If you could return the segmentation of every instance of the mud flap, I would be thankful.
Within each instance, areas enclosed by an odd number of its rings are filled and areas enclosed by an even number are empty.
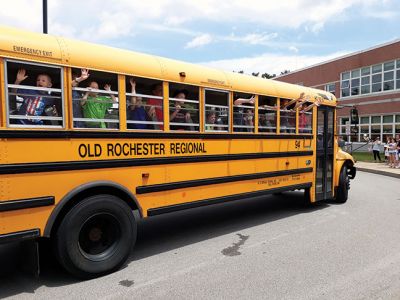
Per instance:
[[[27,240],[20,243],[20,253],[19,268],[24,272],[34,276],[37,278],[40,274],[39,251],[39,242],[35,238],[31,240]]]

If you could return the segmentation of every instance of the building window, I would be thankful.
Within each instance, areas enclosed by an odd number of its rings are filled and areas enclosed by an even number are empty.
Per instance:
[[[398,82],[397,87],[399,90],[400,88],[400,60],[399,58],[396,62],[396,69],[397,69],[396,74],[397,84]]]
[[[382,73],[377,73],[379,74],[373,74],[372,77],[372,92],[378,92],[382,91]]]
[[[350,72],[345,72],[341,74],[341,97],[345,97],[350,96]]]
[[[325,87],[325,91],[329,92],[333,94],[335,94],[335,83],[328,83],[330,84],[326,84]]]
[[[385,115],[387,116],[383,116],[383,123],[393,123],[393,115]]]
[[[395,134],[400,134],[400,124],[396,124],[395,127]]]
[[[387,115],[361,116],[360,119],[359,132],[358,136],[352,135],[347,137],[347,141],[358,142],[365,142],[364,135],[367,135],[369,138],[374,139],[378,136],[385,143],[388,137],[392,137],[400,133],[400,114],[395,115],[391,114]],[[350,124],[346,124],[348,117],[341,117],[339,120],[339,132],[344,135],[349,135]]]
[[[381,123],[381,116],[371,116],[371,122],[372,124],[376,124]]]
[[[393,90],[400,89],[400,59],[381,63],[341,73],[341,97],[345,97],[354,96]]]
[[[360,124],[369,124],[369,116],[362,116],[364,117],[360,117]]]

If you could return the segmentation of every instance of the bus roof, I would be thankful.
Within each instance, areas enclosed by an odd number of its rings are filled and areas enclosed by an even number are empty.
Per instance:
[[[336,105],[336,100],[335,96],[325,91],[247,75],[219,70],[203,66],[146,54],[60,37],[31,32],[8,27],[0,26],[0,56],[8,58],[19,59],[51,64],[117,73],[127,75],[156,79],[217,89],[237,91],[246,93],[281,97],[294,99],[299,97],[302,92],[312,100],[323,99],[323,104]]]

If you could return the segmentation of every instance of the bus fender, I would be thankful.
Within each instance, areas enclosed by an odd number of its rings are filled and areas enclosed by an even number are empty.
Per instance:
[[[66,213],[69,209],[81,199],[86,197],[86,195],[92,195],[98,193],[107,194],[107,189],[110,189],[115,192],[119,194],[123,195],[128,205],[132,208],[135,219],[137,220],[143,217],[142,209],[139,204],[134,194],[130,192],[127,188],[117,183],[110,181],[95,181],[80,186],[74,189],[68,193],[57,203],[55,208],[52,212],[46,224],[45,229],[43,235],[45,237],[50,237],[53,228],[59,216]]]
[[[335,174],[335,186],[336,188],[339,184],[340,173],[342,169],[343,166],[346,165],[348,170],[348,174],[350,179],[354,179],[356,175],[356,168],[354,165],[355,163],[351,155],[350,155],[346,153],[348,155],[338,155],[336,159]]]

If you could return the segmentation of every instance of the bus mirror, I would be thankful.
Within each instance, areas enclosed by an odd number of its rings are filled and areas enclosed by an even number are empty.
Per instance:
[[[350,111],[350,121],[352,125],[355,125],[359,124],[359,120],[358,111],[356,108],[352,108]]]

